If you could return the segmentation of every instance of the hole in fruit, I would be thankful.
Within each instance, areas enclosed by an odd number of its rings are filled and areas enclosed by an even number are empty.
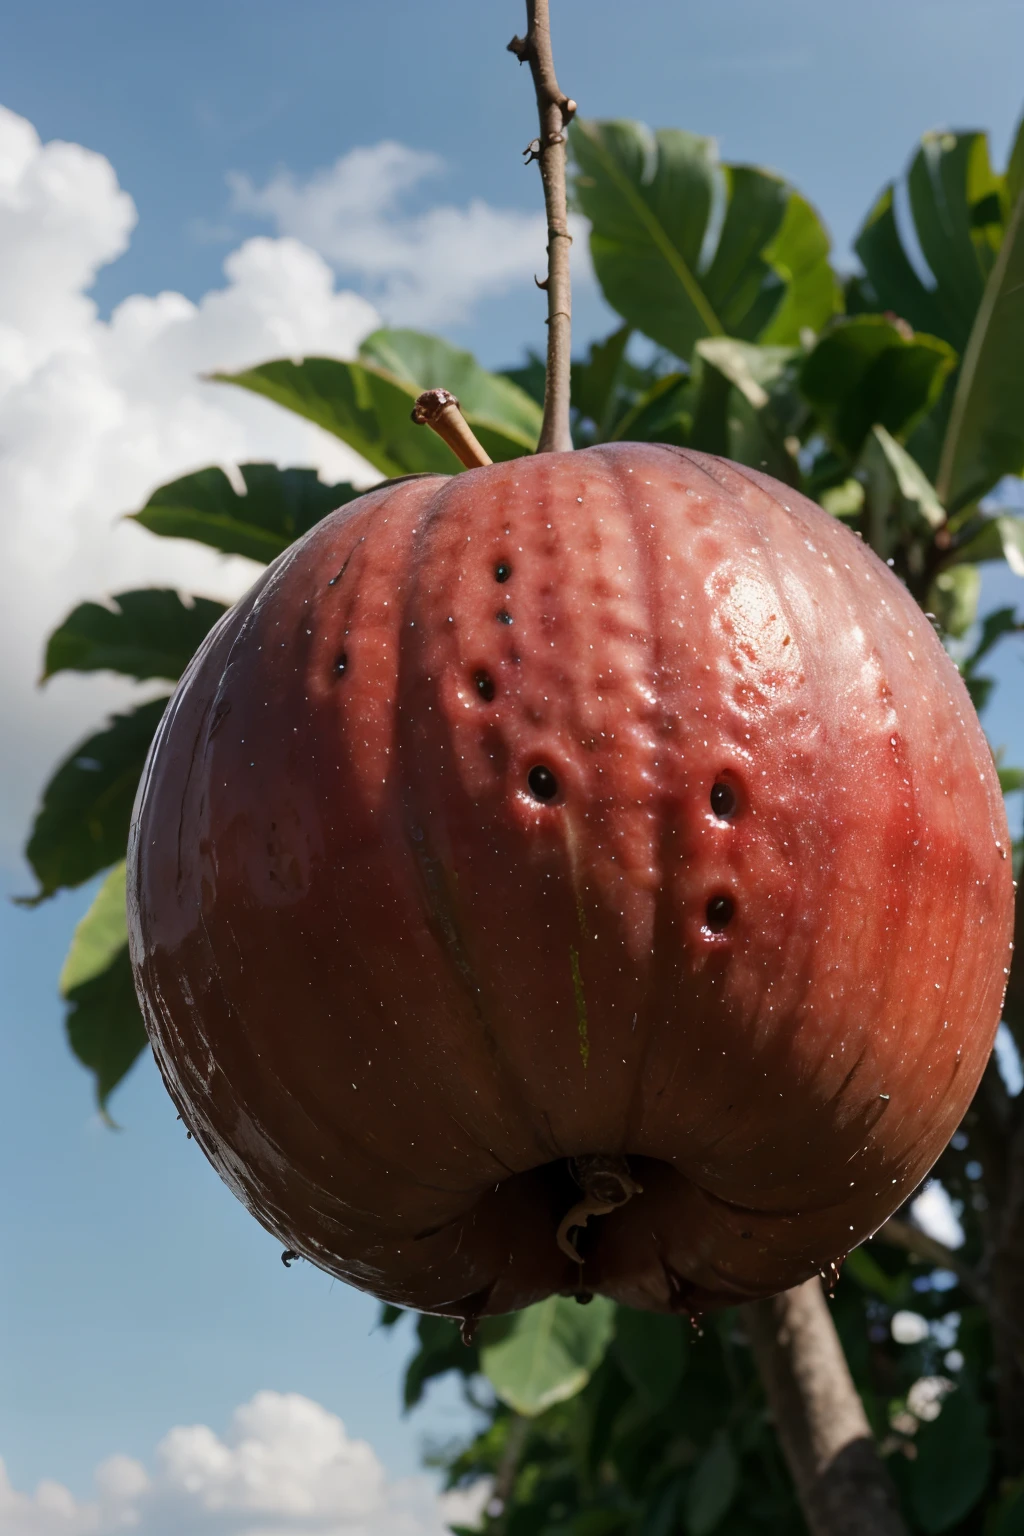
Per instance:
[[[481,669],[474,674],[474,682],[478,693],[483,700],[490,702],[495,696],[495,685],[492,678],[486,671]]]
[[[738,808],[737,796],[733,788],[727,783],[719,781],[713,785],[710,795],[710,803],[713,814],[720,819],[727,819],[733,816]]]
[[[504,583],[509,579],[512,573],[512,568],[509,563],[502,561],[496,566],[495,573],[495,578],[497,582]]]
[[[530,770],[528,777],[528,783],[530,790],[534,797],[543,802],[549,802],[557,796],[559,787],[556,777],[549,768],[543,765],[537,765]]]
[[[336,658],[333,667],[334,675],[340,677],[346,672],[348,665],[347,653],[343,651]]]
[[[511,625],[513,621],[511,614],[506,610],[502,609],[496,615],[497,622],[507,625]]]
[[[721,932],[728,926],[734,916],[735,908],[733,900],[725,895],[718,895],[708,901],[706,909],[706,926],[713,932]]]

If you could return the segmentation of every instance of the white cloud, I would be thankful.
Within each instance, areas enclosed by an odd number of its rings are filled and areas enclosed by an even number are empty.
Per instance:
[[[260,189],[247,177],[236,173],[229,178],[235,211],[269,220],[280,234],[294,236],[323,255],[340,273],[360,280],[390,322],[433,326],[463,319],[476,301],[527,281],[545,269],[546,222],[542,213],[497,209],[477,199],[464,208],[440,205],[414,215],[401,212],[401,198],[444,168],[437,156],[389,141],[351,151],[301,183],[288,170],[282,170]],[[575,254],[581,277],[587,271],[585,239],[576,238]],[[577,236],[587,226],[574,220]]]
[[[29,122],[0,107],[0,502],[4,558],[0,568],[0,860],[10,864],[48,767],[81,733],[129,695],[125,686],[108,679],[58,678],[41,693],[34,689],[46,633],[77,600],[151,582],[232,598],[247,586],[255,568],[182,543],[159,540],[119,520],[162,481],[206,464],[259,459],[316,466],[326,480],[365,476],[368,468],[334,438],[255,397],[201,380],[201,373],[309,351],[349,357],[378,318],[366,299],[336,290],[333,273],[322,257],[292,238],[248,240],[225,261],[226,285],[193,303],[177,293],[130,297],[103,321],[87,292],[98,270],[125,250],[137,215],[107,159],[75,144],[42,144]]]
[[[304,1396],[263,1391],[237,1410],[223,1438],[205,1425],[172,1428],[157,1448],[152,1468],[122,1455],[110,1457],[95,1471],[96,1497],[81,1502],[60,1484],[45,1481],[30,1495],[13,1490],[0,1462],[0,1529],[4,1536],[179,1536],[442,1536],[450,1523],[474,1524],[487,1496],[486,1486],[439,1497],[431,1480],[423,1476],[391,1482],[368,1442],[350,1439],[341,1420]]]

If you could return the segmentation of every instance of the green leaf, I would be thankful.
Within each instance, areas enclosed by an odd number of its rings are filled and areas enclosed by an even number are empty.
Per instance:
[[[988,613],[983,620],[977,642],[973,650],[963,663],[963,671],[973,671],[982,659],[1008,634],[1020,632],[1024,626],[1024,621],[1019,621],[1014,607],[1005,606]]]
[[[863,509],[865,500],[865,489],[863,483],[855,478],[849,477],[839,483],[824,489],[818,497],[819,504],[831,515],[841,519],[857,517]]]
[[[940,571],[929,588],[926,600],[928,611],[934,614],[945,633],[955,638],[962,638],[975,621],[981,592],[981,574],[976,566],[961,564]]]
[[[227,610],[224,604],[205,598],[184,598],[174,590],[150,588],[119,593],[109,600],[109,605],[87,602],[77,607],[51,635],[47,643],[43,682],[62,671],[89,672],[108,669],[140,680],[156,678],[177,680],[211,628]]]
[[[472,355],[435,336],[406,329],[382,330],[372,333],[359,348],[359,360],[380,369],[410,388],[414,397],[428,388],[446,388],[459,398],[461,409],[479,436],[486,427],[516,444],[520,452],[531,451],[537,445],[543,413],[532,396],[503,375],[491,373],[481,367]],[[503,459],[515,455],[502,453]]]
[[[998,235],[993,243],[986,224],[979,219],[979,210],[990,203],[1001,221],[1000,181],[991,168],[986,134],[977,132],[955,133],[927,132],[906,176],[911,210],[920,251],[936,281],[936,300],[945,320],[939,333],[952,343],[958,352],[963,352],[998,245]]]
[[[895,313],[917,330],[945,339],[960,353],[964,351],[1002,235],[1005,195],[1001,179],[992,171],[986,136],[979,133],[926,133],[908,171],[907,186],[916,242],[934,280],[930,285],[918,275],[899,230],[894,210],[895,190],[891,183],[882,193],[855,242],[877,308]]]
[[[995,1511],[990,1536],[1024,1536],[1024,1477],[1015,1480],[1006,1490]]]
[[[478,1369],[477,1349],[463,1345],[458,1325],[449,1318],[425,1314],[418,1317],[417,1328],[419,1348],[408,1364],[404,1384],[404,1405],[408,1410],[421,1400],[426,1384],[431,1379],[452,1370],[468,1376]]]
[[[611,1339],[614,1323],[614,1304],[599,1295],[584,1307],[571,1298],[552,1296],[507,1320],[485,1321],[481,1328],[481,1366],[501,1400],[526,1417],[535,1417],[554,1404],[564,1401],[581,1391],[600,1362]]]
[[[949,345],[935,337],[909,334],[898,324],[876,314],[838,321],[810,352],[801,372],[800,385],[805,395],[819,413],[833,443],[855,459],[871,427],[878,422],[894,436],[905,436],[939,398],[945,378],[956,364],[956,357]]]
[[[801,475],[791,447],[805,411],[795,388],[795,371],[799,348],[750,344],[730,338],[709,338],[696,343],[693,374],[698,395],[691,438],[692,446],[722,453],[736,461],[763,470],[786,483],[797,485]],[[715,387],[712,372],[717,373],[733,387],[725,392]]]
[[[926,600],[928,611],[934,613],[945,633],[956,638],[961,638],[975,621],[981,592],[981,573],[975,565],[957,564],[938,573],[929,589]]]
[[[569,139],[575,163],[574,197],[591,224],[590,247],[595,270],[606,299],[628,323],[685,360],[700,337],[727,334],[751,341],[770,331],[772,342],[795,343],[803,326],[819,328],[837,307],[837,287],[828,262],[828,237],[812,209],[782,179],[754,167],[719,167],[713,141],[672,128],[652,133],[643,124],[623,121],[575,122]],[[704,247],[717,201],[724,208],[720,231],[709,260]]]
[[[544,359],[531,349],[527,349],[527,362],[520,367],[501,370],[500,376],[507,379],[523,391],[540,406],[543,407],[546,384],[546,365]]]
[[[710,1536],[724,1517],[738,1490],[740,1469],[737,1455],[727,1434],[721,1430],[698,1463],[687,1490],[685,1514],[687,1536]]]
[[[105,971],[127,942],[126,897],[126,865],[123,859],[105,877],[90,908],[77,925],[60,976],[60,992],[65,997],[81,985]]]
[[[862,1288],[879,1296],[895,1309],[904,1304],[911,1298],[909,1275],[905,1269],[895,1276],[888,1274],[865,1247],[858,1247],[848,1255],[843,1267],[844,1277],[848,1275]]]
[[[104,1111],[110,1094],[145,1047],[147,1038],[135,991],[128,951],[126,913],[125,864],[122,860],[105,877],[90,908],[78,923],[60,977],[60,992],[69,1005],[65,1028],[72,1051],[95,1075],[98,1106]]]
[[[693,395],[690,379],[685,374],[671,373],[663,376],[647,389],[619,419],[609,437],[611,441],[657,442],[684,446],[690,441]]]
[[[137,1000],[127,944],[120,948],[107,968],[66,993],[67,1004],[66,1031],[71,1051],[94,1075],[98,1105],[104,1112],[111,1093],[124,1077],[149,1042]]]
[[[1020,193],[978,308],[959,374],[937,476],[937,488],[953,512],[980,499],[1004,476],[1024,473],[1024,192]]]
[[[817,331],[837,312],[841,303],[837,281],[829,260],[830,244],[828,233],[813,207],[797,192],[789,195],[780,231],[764,250],[764,259],[784,284],[784,298],[767,325],[758,333],[762,344],[793,344],[806,330]]]
[[[1018,126],[1013,145],[1011,149],[1006,172],[1006,191],[1009,208],[1013,209],[1024,194],[1024,115]]]
[[[943,317],[933,291],[925,286],[907,255],[896,223],[894,203],[896,187],[891,182],[883,191],[868,215],[855,242],[855,249],[865,267],[875,305],[880,309],[891,312],[909,324],[914,330],[928,334],[941,334]]]
[[[1001,789],[1004,794],[1009,794],[1017,792],[1024,788],[1024,768],[1009,768],[999,767],[997,771]]]
[[[678,1318],[640,1311],[620,1305],[615,1315],[614,1356],[621,1370],[636,1392],[653,1408],[661,1408],[671,1400],[685,1369],[688,1355],[689,1341]]]
[[[580,418],[594,423],[599,440],[606,439],[612,428],[617,389],[627,348],[632,332],[628,325],[623,325],[603,340],[593,343],[589,349],[586,361],[572,363],[572,405]]]
[[[478,370],[469,355],[425,337],[416,349],[408,339],[416,333],[392,333],[389,347],[379,342],[379,352],[404,371],[399,377],[369,362],[347,362],[326,358],[273,361],[236,374],[216,374],[217,379],[251,390],[312,421],[351,446],[386,477],[418,473],[455,474],[464,468],[449,449],[431,429],[412,423],[411,412],[418,394],[431,385],[409,373],[414,366],[421,366],[428,377],[449,359],[465,381],[464,413],[492,460],[503,461],[531,453],[536,445],[539,407],[510,380]]]
[[[44,791],[25,853],[41,887],[32,901],[44,900],[59,889],[77,887],[124,855],[135,794],[150,744],[168,701],[166,695],[141,705],[126,714],[113,716],[105,729],[81,742],[55,773]]]
[[[867,437],[856,465],[857,474],[865,488],[865,510],[866,536],[874,551],[885,560],[905,532],[930,541],[935,530],[945,522],[945,514],[932,487],[916,462],[882,426],[876,424]]]
[[[952,1528],[974,1507],[987,1485],[993,1451],[986,1430],[983,1410],[965,1385],[953,1392],[944,1402],[938,1418],[919,1427],[915,1440],[917,1455],[906,1474],[912,1509],[923,1530],[931,1536]]]
[[[242,555],[266,565],[328,514],[361,494],[349,483],[325,485],[311,469],[279,469],[272,464],[252,463],[239,466],[246,492],[239,495],[222,469],[211,467],[183,477],[157,489],[133,519],[157,535],[195,540],[227,554]]]
[[[1024,519],[1004,515],[983,519],[969,530],[963,543],[958,546],[952,562],[980,563],[1004,559],[1014,574],[1024,577]]]

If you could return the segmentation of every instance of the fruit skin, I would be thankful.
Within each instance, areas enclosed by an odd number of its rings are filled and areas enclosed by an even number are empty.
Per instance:
[[[627,443],[387,485],[333,514],[278,560],[211,634],[171,701],[140,788],[129,851],[129,924],[138,991],[160,1068],[183,1119],[230,1187],[285,1245],[341,1278],[396,1303],[464,1317],[516,1309],[555,1291],[597,1290],[638,1308],[699,1310],[787,1289],[865,1239],[914,1190],[963,1116],[992,1047],[1010,958],[1012,887],[1005,814],[989,750],[960,678],[913,599],[868,548],[804,497],[760,474],[697,452]],[[555,1229],[579,1196],[565,1158],[623,1153],[644,1192],[586,1227],[577,1267],[556,1246]],[[536,799],[528,775],[542,765],[556,777],[556,798]],[[717,782],[733,789],[736,813],[716,817],[709,798]],[[721,932],[707,926],[709,900],[735,903]]]

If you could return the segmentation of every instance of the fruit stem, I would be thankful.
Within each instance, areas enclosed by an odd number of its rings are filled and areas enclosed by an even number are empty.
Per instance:
[[[570,425],[571,353],[571,300],[570,255],[572,240],[568,227],[566,177],[566,130],[577,106],[559,87],[553,63],[550,32],[549,0],[527,0],[527,30],[525,38],[513,37],[507,48],[522,62],[529,63],[535,87],[541,133],[525,150],[526,164],[538,160],[544,192],[548,237],[548,276],[537,285],[548,292],[548,330],[544,412],[537,453],[568,451],[573,447]]]
[[[580,1264],[584,1262],[570,1237],[571,1230],[586,1226],[589,1216],[603,1216],[611,1213],[634,1196],[642,1193],[642,1187],[630,1176],[628,1164],[624,1158],[601,1155],[590,1155],[571,1160],[572,1173],[583,1190],[584,1198],[576,1203],[564,1216],[557,1229],[556,1240],[559,1249],[572,1261]]]
[[[460,403],[456,396],[445,389],[436,388],[422,392],[415,402],[411,417],[415,424],[429,426],[451,449],[466,468],[489,466],[493,461],[478,440],[461,412]]]

